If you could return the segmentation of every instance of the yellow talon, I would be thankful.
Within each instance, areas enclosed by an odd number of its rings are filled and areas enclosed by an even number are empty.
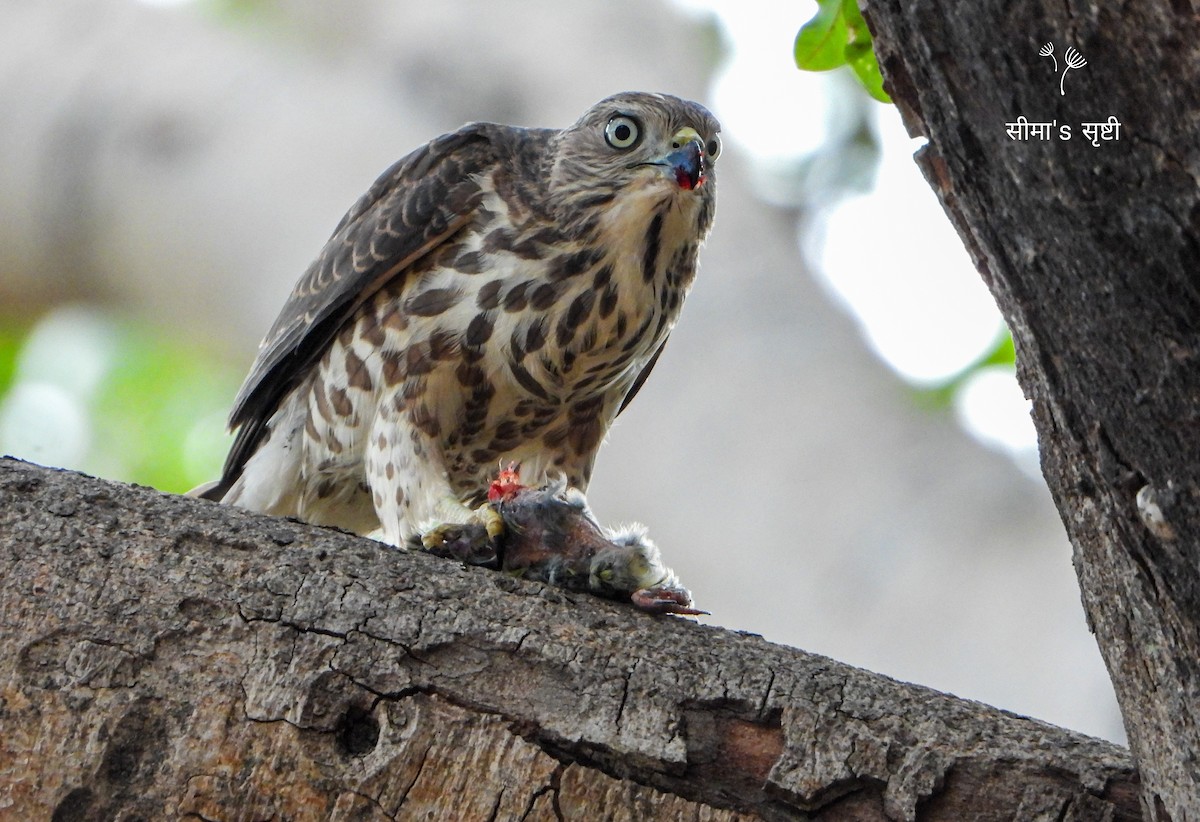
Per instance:
[[[441,547],[445,543],[444,528],[437,528],[426,532],[421,537],[422,543],[426,549],[433,549]]]
[[[496,540],[505,532],[504,520],[498,511],[490,504],[485,504],[473,509],[463,506],[457,499],[447,498],[437,508],[437,518],[421,528],[421,542],[425,548],[436,551],[461,540],[466,532],[473,528],[483,528],[489,541],[494,545]]]
[[[500,514],[489,502],[474,510],[474,515],[484,526],[489,537],[494,540],[504,534],[505,530],[505,526],[503,518]]]

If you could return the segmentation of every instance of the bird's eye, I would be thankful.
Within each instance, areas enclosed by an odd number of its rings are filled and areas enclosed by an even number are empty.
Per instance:
[[[623,150],[631,148],[637,144],[641,134],[641,129],[638,123],[634,118],[624,115],[616,115],[610,119],[606,125],[604,134],[607,143],[614,148]]]
[[[721,152],[722,144],[719,136],[714,135],[707,143],[705,149],[708,156],[712,159],[716,159]]]

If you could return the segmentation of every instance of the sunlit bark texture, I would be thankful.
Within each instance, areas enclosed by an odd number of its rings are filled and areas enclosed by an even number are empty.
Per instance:
[[[1200,23],[1195,6],[1185,1],[1126,4],[996,0],[968,3],[885,1],[867,7],[885,77],[911,132],[930,139],[917,160],[951,216],[1011,326],[1017,347],[1019,379],[1033,401],[1044,472],[1073,544],[1085,606],[1112,677],[1143,782],[1147,818],[1200,819],[1200,278]],[[1050,125],[1048,138],[1012,127],[1021,118]],[[1119,121],[1120,131],[1088,126]]]
[[[3,460],[0,472],[0,817],[18,819],[719,819],[796,817],[845,820],[1136,819],[1138,782],[1125,751],[1117,746],[739,634],[551,588],[286,520]]]

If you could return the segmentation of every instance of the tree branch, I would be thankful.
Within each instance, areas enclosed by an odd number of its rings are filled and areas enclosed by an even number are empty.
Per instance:
[[[819,819],[1136,819],[1138,782],[1126,752],[1117,746],[730,631],[639,613],[632,608],[385,546],[342,533],[4,459],[0,464],[0,548],[7,560],[0,588],[0,717],[1,807],[20,818],[366,818],[594,818],[731,819],[743,814],[775,819],[804,811]]]

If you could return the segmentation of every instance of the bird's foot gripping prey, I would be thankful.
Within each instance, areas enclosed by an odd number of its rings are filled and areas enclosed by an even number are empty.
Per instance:
[[[488,488],[488,506],[506,525],[502,533],[490,537],[482,523],[443,527],[434,545],[424,536],[424,546],[433,553],[471,564],[499,569],[516,576],[632,603],[637,607],[648,612],[693,615],[708,613],[692,608],[691,593],[681,585],[674,572],[663,564],[660,553],[641,525],[609,533],[595,521],[582,494],[561,479],[539,488],[522,485],[517,466],[508,466]]]
[[[390,167],[349,211],[296,286],[264,341],[234,404],[229,423],[237,432],[220,480],[198,493],[210,499],[368,534],[398,547],[413,542],[439,550],[449,545],[486,564],[501,538],[505,514],[521,507],[487,501],[491,476],[498,464],[518,463],[532,494],[560,476],[567,486],[545,497],[567,503],[586,492],[598,446],[616,416],[632,400],[660,355],[695,276],[698,250],[713,220],[719,124],[702,106],[668,95],[624,92],[599,102],[567,129],[530,129],[475,123],[423,145]],[[634,538],[612,574],[633,569],[652,554]],[[656,593],[625,592],[653,607]],[[524,513],[547,517],[547,505],[528,505]]]

